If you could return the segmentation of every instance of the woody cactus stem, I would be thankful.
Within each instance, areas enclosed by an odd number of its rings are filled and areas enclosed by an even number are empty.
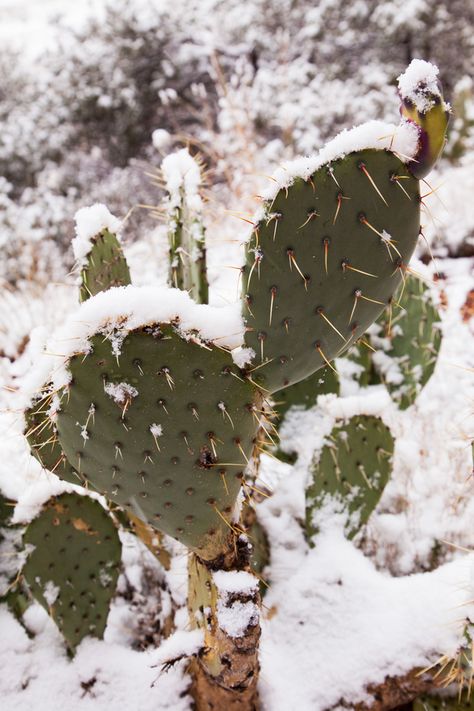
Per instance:
[[[249,548],[245,538],[234,539],[233,555],[228,556],[224,565],[215,572],[195,555],[189,561],[188,608],[192,627],[204,629],[204,647],[198,658],[193,661],[193,684],[192,691],[197,711],[208,711],[221,708],[250,711],[257,709],[258,698],[257,687],[259,666],[258,657],[258,646],[260,635],[260,596],[258,579],[249,572]]]
[[[163,161],[161,168],[168,195],[166,204],[169,226],[168,230],[170,249],[170,281],[172,286],[187,291],[196,303],[208,303],[208,286],[206,270],[205,232],[202,220],[202,199],[199,192],[202,183],[201,168],[196,159],[191,156],[187,149],[183,149],[167,156]]]

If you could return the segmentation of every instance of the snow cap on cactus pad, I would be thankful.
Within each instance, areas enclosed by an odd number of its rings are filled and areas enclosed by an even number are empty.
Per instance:
[[[101,638],[104,632],[111,600],[115,592],[121,557],[121,545],[115,524],[110,516],[99,503],[87,497],[76,494],[64,494],[49,500],[37,518],[30,523],[24,535],[25,547],[31,551],[23,568],[23,574],[35,599],[47,610],[63,635],[70,649],[74,651],[83,638],[89,635]]]
[[[418,127],[419,133],[419,146],[408,166],[414,176],[421,179],[429,173],[442,151],[445,143],[445,136],[450,116],[451,108],[444,100],[441,85],[438,79],[439,70],[435,65],[420,59],[414,59],[404,73],[398,77],[398,87],[401,100],[401,114],[405,119]]]
[[[81,269],[80,301],[84,301],[94,295],[111,287],[131,284],[129,269],[120,244],[120,236],[123,224],[116,217],[111,214],[105,205],[98,203],[88,207],[82,208],[75,214],[76,230],[76,236],[72,242],[74,255]]]
[[[306,378],[341,354],[363,333],[390,301],[401,280],[419,236],[419,187],[401,158],[417,149],[417,129],[404,122],[400,127],[373,122],[338,137],[315,158],[299,161],[293,166],[288,166],[285,183],[269,197],[247,245],[247,257],[243,280],[244,286],[243,309],[247,325],[245,344],[255,351],[252,378],[267,390],[274,392]],[[364,144],[371,146],[364,150],[358,148]]]
[[[109,312],[108,326],[115,325],[104,337],[104,325],[86,342],[81,339],[83,353],[69,357],[57,424],[60,443],[69,461],[93,487],[149,524],[180,540],[204,558],[214,558],[228,533],[245,469],[252,452],[256,425],[254,408],[260,409],[258,392],[242,376],[228,351],[207,341],[196,327],[198,320],[206,321],[206,333],[214,331],[209,322],[217,309],[193,304],[185,293],[170,289],[158,290],[162,299],[138,314],[127,297],[135,291],[129,287],[114,295],[123,306],[122,318]],[[138,325],[145,311],[164,314],[166,295],[169,301],[168,312],[174,318]],[[112,302],[111,292],[95,297],[84,304],[78,312],[85,311],[95,300]],[[79,313],[75,324],[85,323]],[[186,329],[194,322],[194,333]]]
[[[370,515],[377,505],[390,476],[394,444],[392,434],[379,417],[363,416],[353,416],[349,421],[337,423],[330,434],[328,442],[313,460],[311,480],[306,492],[306,528],[308,540],[311,544],[313,537],[318,531],[321,511],[327,507],[346,516],[345,530],[348,537],[352,538],[367,521]]]

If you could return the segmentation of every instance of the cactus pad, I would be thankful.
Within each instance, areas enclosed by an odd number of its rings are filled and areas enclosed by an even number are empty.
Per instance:
[[[302,408],[306,410],[312,407],[316,402],[319,395],[332,393],[339,394],[339,381],[337,372],[328,366],[318,371],[302,381],[279,391],[275,398],[273,407],[281,421],[288,410],[293,406]]]
[[[92,337],[92,352],[86,357],[74,356],[69,363],[72,379],[58,415],[58,432],[61,445],[69,461],[94,488],[147,523],[179,540],[205,558],[212,558],[222,549],[222,538],[228,534],[234,506],[248,459],[251,455],[256,428],[253,409],[258,395],[233,364],[228,352],[180,336],[172,325],[165,324],[131,332],[122,340],[120,357],[114,355],[111,342],[101,336]]]
[[[87,257],[86,264],[82,267],[81,272],[80,301],[83,302],[91,296],[115,286],[125,286],[131,283],[128,265],[117,237],[108,230],[105,229],[94,238],[92,248]]]
[[[247,258],[244,276],[244,315],[247,321],[246,346],[256,351],[255,365],[265,363],[253,375],[255,380],[272,392],[302,380],[342,353],[363,333],[389,302],[402,278],[402,271],[413,253],[419,234],[419,186],[403,164],[391,151],[368,149],[355,152],[320,168],[306,181],[298,177],[289,188],[281,189],[271,203],[267,203],[265,217],[256,226],[247,247]]]
[[[27,560],[23,569],[24,576],[34,597],[50,614],[63,635],[70,649],[74,650],[85,636],[90,635],[102,638],[105,629],[110,603],[115,591],[121,556],[121,546],[117,531],[111,518],[99,503],[89,498],[75,494],[64,494],[49,500],[37,518],[30,523],[24,535],[24,545],[34,547]]]
[[[318,512],[323,506],[333,504],[335,510],[347,513],[346,533],[349,538],[353,537],[366,522],[378,503],[390,476],[394,442],[390,431],[379,418],[370,416],[354,416],[346,423],[338,423],[332,431],[329,440],[313,463],[312,480],[306,494],[306,528],[309,541],[318,530]]]
[[[374,345],[382,350],[390,358],[391,362],[384,357],[379,360],[377,351],[373,356],[373,360],[393,398],[402,410],[410,406],[433,373],[440,348],[442,337],[439,327],[440,317],[431,297],[429,288],[413,276],[406,280],[399,302],[401,308],[392,307],[393,314],[392,319],[386,313],[381,325],[385,327],[381,334],[382,340],[374,339]]]

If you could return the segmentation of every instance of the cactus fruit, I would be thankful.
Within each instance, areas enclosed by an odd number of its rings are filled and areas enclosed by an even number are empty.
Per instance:
[[[419,235],[419,185],[398,157],[389,151],[368,149],[354,152],[311,173],[306,181],[298,177],[288,188],[281,189],[273,200],[265,204],[265,215],[257,224],[248,245],[245,275],[247,332],[245,337],[246,345],[254,350],[262,367],[255,371],[254,379],[266,389],[274,392],[304,379],[342,353],[365,331],[391,299],[402,278],[402,273],[414,250]],[[399,181],[403,179],[404,192],[399,189]]]
[[[444,102],[440,83],[438,79],[438,68],[422,60],[413,60],[409,67],[398,79],[399,94],[401,99],[401,114],[406,120],[414,122],[419,130],[419,145],[418,150],[413,159],[408,165],[411,172],[416,178],[422,179],[429,173],[443,150],[446,132],[450,116],[450,106]]]
[[[123,286],[131,283],[129,269],[117,236],[107,229],[103,229],[93,239],[90,251],[87,256],[87,260],[81,270],[80,300],[81,302],[98,293],[114,286]]]
[[[346,514],[345,533],[351,539],[367,521],[370,515],[377,505],[390,476],[394,442],[390,431],[378,417],[366,416],[354,416],[346,423],[340,422],[333,428],[328,442],[313,462],[312,479],[306,493],[306,530],[309,543],[318,531],[318,513],[322,507],[329,505],[335,510]]]
[[[257,396],[249,382],[242,380],[227,351],[183,339],[172,326],[166,325],[129,333],[122,343],[120,359],[115,358],[110,341],[98,336],[91,338],[92,354],[73,357],[68,365],[73,379],[63,396],[57,422],[59,439],[67,458],[93,487],[146,522],[181,541],[205,558],[214,558],[230,528],[230,522],[246,465],[252,451],[255,430],[254,409]]]
[[[69,647],[73,652],[84,636],[91,635],[101,638],[104,632],[111,600],[115,592],[121,556],[121,546],[117,531],[112,519],[99,503],[89,498],[75,494],[64,494],[49,500],[37,518],[30,523],[24,535],[25,548],[33,547],[23,568],[23,574],[35,599],[47,610],[65,638]]]

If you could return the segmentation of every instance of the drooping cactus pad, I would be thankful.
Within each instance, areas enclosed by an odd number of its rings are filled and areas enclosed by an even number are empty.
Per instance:
[[[112,519],[99,503],[87,497],[74,494],[64,494],[49,500],[37,518],[30,523],[24,535],[25,546],[33,546],[23,569],[24,576],[35,599],[48,611],[66,640],[69,647],[74,650],[83,638],[89,635],[101,638],[105,628],[111,600],[115,592],[121,556],[121,546],[117,531]]]
[[[346,423],[342,422],[337,424],[332,431],[329,440],[313,463],[312,480],[306,492],[306,529],[309,542],[318,530],[318,512],[324,506],[329,505],[348,516],[345,529],[348,538],[353,537],[366,522],[379,501],[390,475],[394,443],[391,433],[380,418],[369,416],[354,416]]]
[[[245,300],[244,313],[247,322],[246,345],[256,351],[255,365],[265,364],[252,374],[255,380],[272,392],[302,380],[345,351],[367,328],[390,301],[402,278],[402,273],[414,250],[419,234],[419,182],[411,176],[404,163],[390,151],[368,149],[355,152],[318,169],[305,180],[298,178],[287,188],[281,189],[271,203],[265,205],[265,216],[257,225],[248,244],[244,283]]]
[[[58,418],[59,439],[71,465],[96,489],[146,522],[176,538],[207,559],[217,555],[228,532],[235,502],[252,448],[256,429],[254,409],[258,396],[250,384],[243,379],[226,351],[179,335],[173,326],[165,324],[131,332],[122,340],[119,357],[114,353],[111,341],[99,335],[93,337],[91,354],[72,357],[69,364],[72,380],[63,396]]]

